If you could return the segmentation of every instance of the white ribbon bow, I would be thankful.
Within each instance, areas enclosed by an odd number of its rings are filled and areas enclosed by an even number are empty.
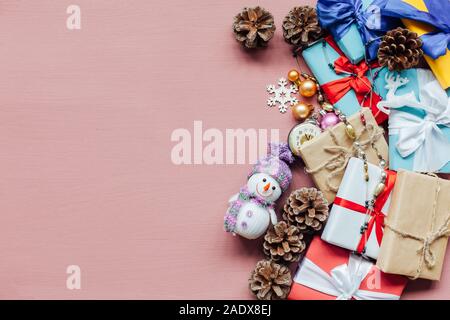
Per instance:
[[[413,91],[400,96],[394,95],[397,89],[408,83],[408,79],[386,74],[387,99],[378,103],[378,108],[389,115],[389,134],[398,135],[398,140],[396,148],[400,155],[404,158],[414,153],[413,170],[423,172],[437,172],[450,161],[450,142],[438,125],[450,127],[450,99],[429,70],[417,69],[420,102],[417,100]],[[427,113],[424,119],[409,113],[397,110],[396,109],[406,106],[424,110]]]
[[[349,300],[353,298],[359,300],[398,300],[400,297],[396,295],[359,289],[361,283],[370,271],[373,264],[359,256],[350,253],[348,264],[343,264],[332,269],[329,274],[305,257],[301,263],[299,268],[294,278],[295,282],[320,292],[336,297],[336,300]]]

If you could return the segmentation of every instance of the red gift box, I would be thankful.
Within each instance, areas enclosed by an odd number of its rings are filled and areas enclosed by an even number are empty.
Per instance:
[[[366,300],[395,300],[399,299],[407,283],[407,278],[402,276],[384,273],[377,268],[373,263],[344,249],[328,244],[316,236],[312,241],[308,250],[304,258],[300,263],[288,298],[290,300],[337,300],[351,299]]]

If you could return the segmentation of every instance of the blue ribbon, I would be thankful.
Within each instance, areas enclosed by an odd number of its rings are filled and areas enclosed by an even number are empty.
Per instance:
[[[446,54],[447,49],[450,49],[450,0],[424,0],[428,12],[421,11],[411,5],[400,0],[388,0],[385,6],[382,10],[382,15],[393,17],[410,19],[420,21],[431,25],[437,30],[420,36],[423,41],[423,50],[425,54],[435,59]]]
[[[353,23],[356,23],[364,43],[366,47],[368,56],[371,60],[376,58],[381,36],[389,30],[393,29],[399,25],[398,19],[381,15],[381,10],[384,6],[387,0],[375,0],[364,10],[362,0],[318,0],[317,7],[318,16],[322,27],[328,30],[332,34],[334,39],[338,41],[344,37]]]

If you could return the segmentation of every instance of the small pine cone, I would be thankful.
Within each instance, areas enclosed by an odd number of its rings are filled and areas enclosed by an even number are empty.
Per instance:
[[[408,30],[400,27],[399,27],[386,33],[380,44],[378,52],[378,57],[380,65],[387,66],[390,71],[399,71],[413,67],[417,65],[423,55],[423,52],[421,48],[422,44],[422,40],[418,37],[417,33]]]
[[[323,36],[323,33],[318,20],[316,9],[309,6],[300,6],[298,7],[294,7],[283,20],[283,33],[285,41],[297,47],[303,47],[317,40]]]
[[[236,40],[241,43],[245,48],[252,48],[265,47],[274,34],[276,28],[274,22],[274,18],[271,13],[258,6],[254,8],[244,8],[242,12],[236,15],[234,19],[233,28]]]
[[[249,279],[249,285],[250,289],[256,296],[260,300],[270,300],[285,299],[289,293],[292,282],[292,277],[289,268],[270,260],[262,260],[257,263],[255,268],[252,272]]]
[[[264,238],[263,249],[265,254],[274,261],[279,261],[280,259],[286,262],[294,262],[299,261],[301,253],[305,250],[306,244],[303,238],[303,235],[297,227],[293,225],[289,226],[285,221],[279,221],[273,228],[268,230]]]
[[[313,233],[321,230],[329,214],[328,202],[324,197],[321,191],[319,191],[315,188],[307,188],[305,187],[300,189],[293,191],[287,199],[283,209],[283,219],[289,223],[298,227],[302,231]]]

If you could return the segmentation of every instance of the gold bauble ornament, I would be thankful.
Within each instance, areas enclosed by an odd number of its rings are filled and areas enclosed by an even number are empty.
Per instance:
[[[313,109],[313,106],[310,104],[308,104],[301,102],[292,107],[292,112],[294,119],[298,121],[302,121],[306,119],[310,116]]]
[[[302,80],[299,86],[299,92],[301,96],[306,97],[310,97],[314,96],[317,92],[317,87],[316,83],[313,80],[307,79],[303,81]]]
[[[288,80],[295,83],[300,78],[300,74],[297,70],[293,69],[289,71],[288,76]]]

